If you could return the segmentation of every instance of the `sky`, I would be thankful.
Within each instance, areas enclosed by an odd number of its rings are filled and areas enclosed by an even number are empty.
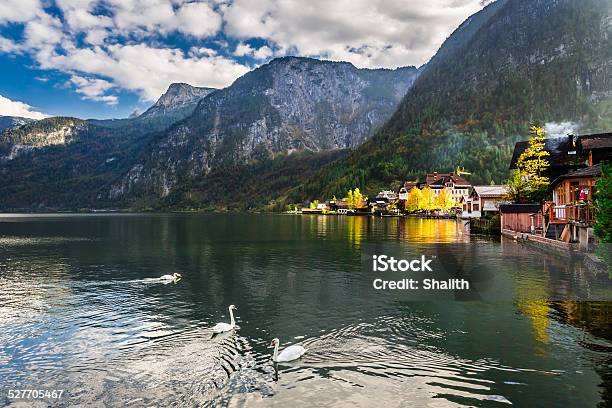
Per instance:
[[[146,110],[173,82],[185,82],[195,86],[223,88],[245,73],[277,57],[292,55],[351,62],[357,67],[374,68],[395,68],[408,65],[421,66],[431,58],[445,39],[468,17],[482,8],[484,0],[150,0],[0,0],[0,115],[23,116],[37,119],[49,116],[73,116],[83,118],[118,118]]]

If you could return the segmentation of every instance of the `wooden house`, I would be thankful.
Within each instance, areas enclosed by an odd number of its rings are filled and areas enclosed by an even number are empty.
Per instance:
[[[542,208],[539,204],[500,204],[499,208],[500,210],[502,232],[507,231],[514,233],[534,233],[541,232],[544,227],[544,222]]]
[[[595,194],[595,183],[601,175],[601,162],[607,160],[612,162],[612,132],[599,134],[576,136],[570,136],[546,140],[545,149],[551,153],[547,158],[551,166],[545,173],[552,181],[550,185],[553,200],[544,204],[543,209],[545,224],[543,232],[545,237],[554,240],[562,239],[567,242],[578,242],[583,249],[588,249],[593,238],[592,228],[593,216],[593,202]],[[527,146],[527,142],[521,142],[516,144],[512,162],[510,167],[515,168],[518,159]]]

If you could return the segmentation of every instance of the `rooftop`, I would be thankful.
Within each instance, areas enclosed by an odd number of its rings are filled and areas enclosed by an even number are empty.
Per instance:
[[[601,167],[601,163],[593,166],[583,168],[569,172],[556,178],[550,185],[551,189],[556,185],[562,181],[566,179],[579,178],[592,178],[601,176],[602,172]]]
[[[471,186],[470,182],[458,175],[454,173],[434,173],[432,174],[427,174],[426,181],[427,185],[434,186],[443,186],[447,183],[451,182],[456,185]]]
[[[540,204],[501,204],[499,208],[502,213],[536,213],[542,210]]]
[[[612,150],[612,133],[602,133],[598,134],[575,136],[570,135],[562,137],[552,138],[545,139],[545,150],[551,153],[547,158],[552,167],[577,166],[583,165],[587,158],[579,156],[584,152],[591,150],[609,149]],[[528,148],[528,141],[521,141],[516,144],[510,164],[510,169],[516,169],[516,164],[520,155]]]
[[[487,185],[485,186],[474,186],[474,189],[480,197],[489,197],[502,196],[507,193],[507,186],[501,185]]]

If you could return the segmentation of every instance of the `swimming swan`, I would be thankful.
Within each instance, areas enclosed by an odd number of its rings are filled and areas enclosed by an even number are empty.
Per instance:
[[[175,281],[179,280],[182,276],[182,275],[178,273],[174,273],[173,275],[164,275],[159,278],[160,280],[171,281]]]
[[[229,310],[230,318],[230,324],[226,323],[218,323],[211,329],[215,333],[221,333],[230,331],[237,327],[235,321],[233,311],[238,309],[235,305],[230,305],[228,309]]]
[[[303,356],[307,351],[304,347],[297,345],[292,345],[286,348],[279,354],[278,351],[279,345],[280,343],[278,338],[274,338],[269,346],[274,347],[274,352],[272,358],[273,362],[287,362],[291,361],[296,360]]]

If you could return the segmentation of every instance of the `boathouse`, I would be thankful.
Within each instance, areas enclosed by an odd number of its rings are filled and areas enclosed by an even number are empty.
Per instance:
[[[533,234],[542,233],[544,225],[544,221],[542,207],[538,204],[501,204],[499,207],[500,212],[502,233],[510,234],[511,235],[515,233],[526,233]]]

